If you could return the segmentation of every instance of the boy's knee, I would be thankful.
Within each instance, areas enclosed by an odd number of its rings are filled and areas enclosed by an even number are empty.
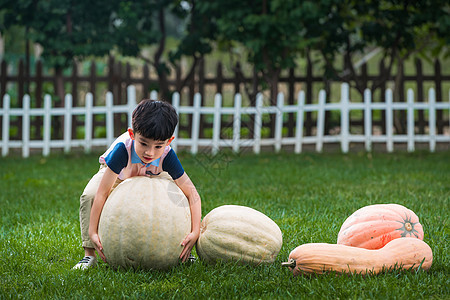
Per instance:
[[[100,169],[90,180],[86,186],[82,194],[82,198],[84,196],[90,197],[88,196],[94,195],[94,197],[96,193],[101,181],[106,168],[100,168]]]

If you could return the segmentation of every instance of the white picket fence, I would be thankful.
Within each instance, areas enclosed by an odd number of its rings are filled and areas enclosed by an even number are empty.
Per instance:
[[[436,151],[436,143],[450,143],[450,134],[436,134],[436,110],[450,110],[450,102],[436,102],[434,89],[429,89],[428,102],[414,102],[414,92],[408,89],[406,102],[393,102],[392,90],[386,90],[386,103],[372,102],[370,90],[365,91],[363,102],[350,102],[348,83],[341,85],[341,102],[326,103],[326,93],[320,90],[318,104],[305,104],[305,95],[302,90],[298,95],[297,105],[285,105],[283,93],[278,94],[276,106],[263,106],[263,96],[258,94],[255,107],[243,107],[241,94],[235,94],[233,107],[222,107],[222,95],[216,94],[213,107],[201,106],[201,94],[195,94],[193,106],[180,106],[180,94],[174,93],[172,102],[179,114],[192,114],[192,129],[190,138],[178,138],[178,126],[175,132],[175,139],[170,146],[176,149],[180,146],[189,148],[191,153],[196,154],[201,146],[215,154],[222,148],[231,148],[235,153],[242,148],[252,148],[254,153],[259,153],[262,146],[271,146],[276,151],[280,151],[284,145],[294,146],[294,152],[301,153],[303,145],[314,144],[316,152],[322,152],[324,143],[340,143],[342,152],[347,153],[351,143],[363,143],[367,151],[371,151],[374,143],[384,143],[388,152],[394,151],[394,143],[406,143],[408,152],[415,151],[415,143],[428,143],[430,152]],[[27,94],[23,99],[23,108],[10,108],[10,95],[5,95],[0,113],[2,120],[2,139],[0,143],[3,156],[7,156],[12,148],[22,148],[22,157],[28,157],[31,149],[42,149],[42,155],[47,156],[53,148],[63,148],[66,153],[76,147],[82,147],[86,152],[90,152],[93,146],[109,146],[113,141],[114,124],[113,119],[114,113],[126,113],[130,122],[132,112],[136,105],[136,94],[134,86],[129,86],[127,90],[129,102],[125,105],[113,105],[112,93],[106,93],[106,106],[93,106],[92,94],[87,94],[84,107],[72,107],[72,97],[69,93],[65,99],[65,107],[51,107],[51,98],[48,94],[44,98],[44,108],[30,108],[30,98]],[[325,111],[340,111],[340,133],[336,135],[325,135]],[[364,134],[350,134],[350,113],[353,109],[364,112]],[[64,140],[50,140],[51,120],[52,116],[64,116]],[[93,117],[96,113],[106,115],[106,138],[92,138]],[[85,139],[71,139],[72,126],[71,122],[74,115],[85,115]],[[372,113],[375,109],[385,111],[386,134],[380,135],[373,134]],[[402,110],[407,112],[407,135],[394,134],[394,110]],[[428,127],[427,134],[417,135],[414,130],[415,112],[420,110],[428,111]],[[275,131],[274,138],[262,138],[261,132],[263,114],[275,114]],[[200,122],[200,115],[213,115],[213,131],[212,138],[204,139],[199,138]],[[43,140],[30,140],[30,120],[31,116],[43,116]],[[304,136],[304,112],[317,112],[316,136]],[[9,140],[10,116],[22,116],[22,140]],[[295,137],[282,137],[283,119],[287,113],[296,113]],[[253,139],[241,139],[241,118],[244,114],[253,116]],[[233,115],[232,139],[220,139],[222,115]],[[156,99],[158,94],[152,91],[151,98]]]

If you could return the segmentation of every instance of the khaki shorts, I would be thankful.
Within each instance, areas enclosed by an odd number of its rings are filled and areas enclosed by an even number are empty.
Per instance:
[[[82,240],[82,246],[86,248],[94,248],[94,246],[90,239],[89,234],[89,228],[91,208],[97,191],[101,181],[106,168],[106,164],[101,164],[99,170],[91,179],[85,188],[80,198],[80,214],[79,212],[80,220],[80,224]],[[122,181],[119,179],[117,179],[111,191]]]

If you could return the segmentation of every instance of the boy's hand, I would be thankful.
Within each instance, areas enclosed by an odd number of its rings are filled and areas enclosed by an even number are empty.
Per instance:
[[[102,251],[103,249],[102,245],[99,238],[98,234],[96,233],[97,234],[92,234],[90,237],[91,240],[94,245],[95,249],[96,250],[103,261],[106,262],[106,258]]]
[[[188,259],[195,244],[199,236],[199,233],[191,232],[190,232],[181,243],[182,246],[184,246],[184,248],[180,256],[181,261],[184,262]]]

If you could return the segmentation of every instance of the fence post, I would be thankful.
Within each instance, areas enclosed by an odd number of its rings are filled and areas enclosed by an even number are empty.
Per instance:
[[[149,79],[150,73],[149,68],[147,64],[146,63],[143,67],[143,78],[142,76],[143,82],[142,86],[143,88],[143,98],[147,98],[148,93],[150,84],[150,80]]]
[[[387,88],[386,93],[386,101],[385,105],[386,111],[385,110],[386,116],[386,143],[387,151],[389,152],[393,152],[393,97],[392,90]]]
[[[312,104],[313,100],[313,69],[312,65],[313,65],[312,61],[308,52],[307,53],[306,57],[307,59],[306,82],[305,81],[306,87],[306,103],[308,104]],[[307,136],[312,135],[312,113],[310,112],[306,112],[305,124],[306,126],[306,132]]]
[[[407,146],[407,151],[412,153],[415,149],[414,137],[415,133],[415,129],[414,110],[414,92],[412,89],[408,89],[407,94],[407,103],[408,107],[407,110],[407,141],[408,139]]]
[[[283,118],[283,114],[284,98],[284,94],[280,92],[277,96],[277,108],[275,124],[275,136],[274,134],[275,140],[275,144],[274,146],[275,152],[279,152],[281,150],[282,142],[282,138]]]
[[[135,86],[131,85],[127,87],[128,108],[127,119],[128,117],[128,125],[131,129],[132,125],[132,115],[133,111],[136,106],[136,91]]]
[[[290,68],[289,70],[288,85],[288,102],[287,100],[288,105],[292,105],[294,104],[295,92],[295,72],[294,68]],[[292,113],[288,113],[288,120],[287,124],[288,132],[288,136],[293,136],[294,134],[294,114]]]
[[[415,61],[416,72],[417,94],[417,102],[425,102],[424,99],[424,82],[423,75],[422,64],[421,60],[417,58]],[[423,110],[418,110],[418,121],[419,133],[421,134],[425,134],[425,111]]]
[[[113,92],[115,91],[115,78],[116,66],[114,57],[110,55],[108,58],[108,72],[107,76],[108,84],[108,89],[106,90]],[[94,97],[96,96],[94,93]]]
[[[305,93],[303,90],[299,92],[298,96],[297,109],[297,113],[295,143],[295,153],[301,153],[302,149],[303,130],[304,124],[304,113],[305,97]]]
[[[29,157],[29,153],[30,151],[29,147],[30,133],[30,97],[27,93],[23,98],[23,107],[22,128],[22,156],[25,158]]]
[[[5,60],[2,60],[2,61],[0,65],[0,75],[1,73],[0,80],[0,94],[1,98],[0,99],[4,99],[5,94],[6,96],[7,78],[7,64]]]
[[[223,86],[223,72],[222,63],[220,62],[217,63],[216,76],[216,93],[218,94],[222,94]]]
[[[199,132],[200,126],[200,117],[201,99],[201,95],[197,92],[194,96],[194,110],[192,120],[191,141],[192,142],[191,149],[191,153],[195,155],[198,151]]]
[[[107,144],[110,145],[113,143],[114,139],[114,127],[113,100],[113,95],[111,92],[107,92],[106,97],[106,126],[106,134]]]
[[[385,100],[386,90],[386,82],[384,81],[383,80],[380,84],[380,98],[379,102],[381,103],[385,103],[386,99]],[[387,71],[385,66],[384,64],[384,60],[380,60],[379,65],[379,77],[380,77],[384,76],[381,74],[386,74]],[[385,129],[386,123],[386,116],[385,114],[381,114],[381,129],[382,133],[386,132],[386,127]]]
[[[34,102],[36,107],[41,107],[42,105],[42,96],[43,80],[42,63],[39,59],[35,64],[36,68],[35,75],[35,92],[34,90],[35,97]],[[36,120],[34,130],[36,136],[40,136],[41,134],[41,122],[42,122],[39,117]]]
[[[372,149],[372,114],[371,106],[372,98],[371,92],[369,89],[365,89],[364,94],[364,123],[365,143],[365,147],[366,151],[370,152]]]
[[[91,151],[92,141],[92,135],[93,117],[92,113],[93,101],[93,94],[91,93],[87,93],[86,95],[85,106],[86,104],[85,119],[85,152],[88,153]]]
[[[253,150],[255,154],[259,154],[260,153],[261,141],[261,135],[262,119],[261,110],[263,102],[263,95],[259,92],[256,97],[256,104],[255,109],[256,109],[255,113],[254,130],[254,141]]]
[[[428,95],[429,109],[429,136],[430,140],[429,143],[430,151],[434,153],[436,146],[436,102],[435,91],[432,87],[431,89],[430,87]]]
[[[180,99],[180,95],[178,92],[174,92],[172,96],[172,104],[174,108],[177,112],[178,113],[178,117],[180,120],[179,113]],[[171,146],[176,153],[177,150],[177,141],[179,130],[180,125],[180,121],[179,120],[173,134],[174,138],[174,139],[171,144]]]
[[[341,86],[341,141],[341,149],[343,153],[348,153],[349,149],[349,140],[348,142],[349,134],[349,87],[348,83],[343,83]]]
[[[44,129],[43,136],[43,156],[48,156],[50,153],[50,145],[51,125],[51,96],[47,94],[44,97],[44,122],[43,131]]]
[[[23,108],[24,104],[23,105],[24,96],[26,95],[24,92],[24,63],[22,59],[19,61],[18,72],[18,81],[17,88],[19,107],[22,106]]]
[[[71,94],[75,96],[75,103],[78,103],[77,99],[78,97],[78,67],[76,62],[74,61],[73,60],[72,67],[72,72],[71,79],[70,77],[72,87],[71,88]]]
[[[434,63],[434,80],[436,95],[436,101],[439,102],[443,102],[442,91],[442,85],[441,83],[443,80],[441,72],[441,66],[440,62],[437,58]],[[436,117],[437,129],[437,134],[442,134],[444,131],[444,124],[443,111],[439,110],[435,113],[437,113]]]
[[[317,128],[316,138],[317,136],[316,145],[316,151],[318,152],[322,152],[323,146],[323,141],[325,125],[325,110],[326,94],[324,90],[320,90],[319,95],[319,104],[318,108],[317,125],[316,124]]]
[[[72,130],[72,113],[73,99],[71,94],[66,94],[65,97],[65,114],[64,119],[65,123],[64,128],[64,152],[67,153],[69,152],[71,148]]]
[[[9,118],[10,111],[9,113],[10,107],[10,96],[6,93],[3,98],[3,106],[2,127],[2,143],[3,141],[2,150],[2,156],[4,157],[8,155],[9,151],[9,130],[10,116]]]
[[[241,114],[242,98],[240,93],[235,94],[234,103],[234,107],[233,128],[233,151],[234,153],[238,153],[240,146],[240,140],[241,120]]]
[[[220,134],[221,126],[221,115],[222,99],[222,95],[217,93],[215,96],[214,106],[214,110],[213,131],[213,142],[211,152],[212,150],[212,155],[216,155],[218,153],[219,149]]]
[[[97,91],[96,86],[97,79],[96,70],[96,65],[95,61],[91,61],[90,71],[89,78],[89,92],[93,94],[94,95],[96,95]],[[78,97],[75,96],[75,99],[73,99],[76,107],[78,104]],[[111,86],[109,84],[108,86],[108,90],[112,90]],[[110,64],[108,68],[112,68]],[[109,82],[107,78],[108,85],[110,81]]]
[[[150,98],[148,99],[153,100],[158,100],[158,92],[156,90],[152,90],[150,93]]]

